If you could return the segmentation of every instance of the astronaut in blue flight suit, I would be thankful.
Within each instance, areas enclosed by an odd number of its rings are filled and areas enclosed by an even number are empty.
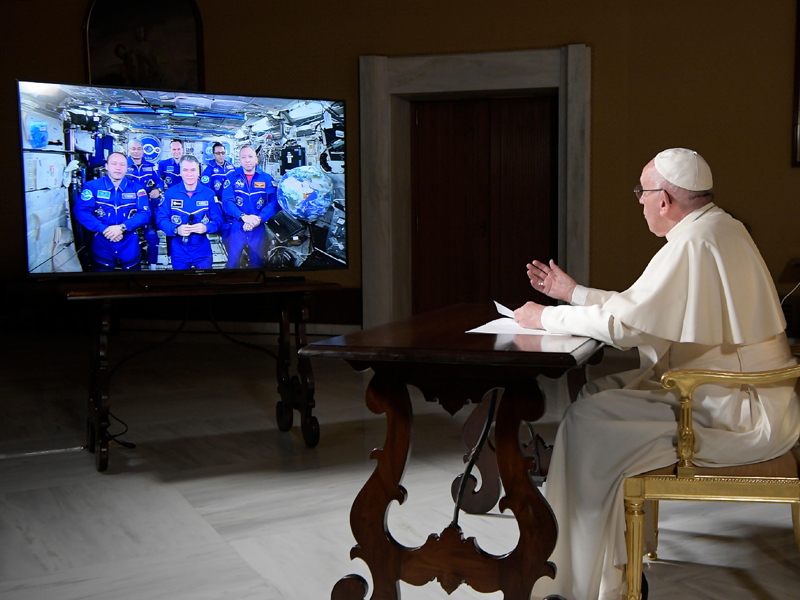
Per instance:
[[[168,188],[160,205],[157,210],[157,221],[159,228],[169,236],[175,236],[172,243],[172,268],[176,270],[185,269],[211,269],[213,260],[212,249],[207,234],[218,232],[222,223],[221,209],[211,189],[199,183],[200,171],[200,164],[194,156],[184,155],[181,161],[181,184]]]
[[[141,269],[140,261],[141,255],[136,229],[146,225],[150,218],[150,208],[146,191],[137,183],[127,178],[127,157],[120,152],[111,152],[106,161],[107,176],[89,181],[85,184],[75,208],[75,216],[79,223],[95,234],[92,241],[91,254],[94,271],[113,271],[118,264],[124,271],[137,271]]]
[[[170,187],[178,185],[181,181],[181,169],[180,165],[184,150],[183,142],[178,139],[173,139],[170,144],[170,149],[171,157],[167,159],[160,161],[158,166],[159,174],[163,181],[165,190]],[[171,258],[171,249],[173,237],[168,235],[166,241],[167,253]]]
[[[171,157],[167,159],[160,161],[158,167],[158,173],[164,183],[164,190],[181,183],[181,169],[180,165],[184,150],[183,143],[177,139],[173,139],[170,144],[170,149]]]
[[[213,145],[212,150],[215,161],[207,165],[204,169],[201,176],[201,183],[211,188],[214,192],[221,207],[223,187],[228,174],[236,169],[234,166],[226,160],[226,151],[223,144],[218,142]],[[232,218],[223,211],[223,223],[220,232],[224,243],[227,248]]]
[[[251,146],[243,146],[240,151],[240,167],[229,174],[223,186],[223,211],[233,218],[228,247],[228,268],[237,268],[240,263],[241,255],[245,248],[249,248],[249,267],[258,268],[263,266],[265,261],[266,241],[265,222],[280,210],[277,200],[277,193],[271,176],[263,172],[258,166],[256,153]]]
[[[158,261],[159,238],[155,221],[155,215],[160,199],[164,185],[158,172],[158,167],[153,163],[143,158],[144,154],[143,145],[139,139],[131,139],[128,145],[128,168],[127,177],[142,186],[148,194],[150,210],[150,220],[144,229],[144,236],[148,244],[147,260],[150,265],[150,269],[154,269]]]

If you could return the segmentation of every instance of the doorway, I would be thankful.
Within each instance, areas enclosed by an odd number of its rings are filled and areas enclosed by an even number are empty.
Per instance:
[[[558,165],[558,262],[575,280],[589,282],[591,48],[581,43],[559,48],[480,53],[390,57],[386,56],[362,56],[359,60],[360,187],[361,273],[363,304],[363,327],[369,327],[408,317],[412,314],[412,259],[410,106],[413,101],[451,96],[474,97],[525,95],[548,89],[558,89],[559,150]]]
[[[550,89],[526,97],[412,101],[411,109],[412,313],[417,314],[461,302],[487,303],[494,299],[514,309],[528,300],[551,304],[550,300],[530,287],[524,265],[535,258],[542,260],[558,257],[558,90]]]

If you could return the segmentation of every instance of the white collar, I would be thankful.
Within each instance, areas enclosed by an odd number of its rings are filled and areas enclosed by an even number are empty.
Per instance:
[[[694,222],[716,206],[713,202],[710,202],[697,209],[688,214],[671,229],[666,235],[667,241],[669,241],[675,237],[687,224]]]

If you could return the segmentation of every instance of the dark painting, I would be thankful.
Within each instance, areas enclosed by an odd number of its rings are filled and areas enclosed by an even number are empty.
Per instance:
[[[204,90],[202,55],[202,28],[200,16],[194,0],[139,0],[133,3],[123,3],[116,0],[92,0],[88,10],[85,27],[87,54],[87,69],[90,84],[157,89],[184,90]]]

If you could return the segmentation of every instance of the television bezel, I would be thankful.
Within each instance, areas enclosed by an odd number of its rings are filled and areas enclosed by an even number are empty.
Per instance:
[[[267,279],[297,278],[309,273],[341,272],[351,268],[351,220],[348,216],[350,180],[349,157],[347,142],[348,136],[347,99],[318,96],[267,95],[248,93],[231,94],[214,92],[142,87],[127,87],[55,81],[34,81],[26,79],[16,79],[16,93],[18,134],[17,141],[19,145],[22,217],[21,230],[25,236],[24,246],[25,276],[27,280],[54,281],[60,278],[79,280],[118,280],[134,278],[160,280],[179,279],[183,277],[194,277],[229,278],[237,274],[246,274]],[[345,224],[345,264],[328,266],[324,268],[299,266],[276,269],[257,267],[175,270],[171,269],[126,271],[121,270],[107,271],[82,271],[32,272],[29,267],[30,251],[28,243],[27,204],[25,178],[25,153],[37,151],[24,148],[21,94],[21,83],[115,90],[142,90],[150,92],[236,98],[249,97],[257,99],[341,103],[343,124],[345,135],[344,186]],[[67,156],[67,165],[70,156],[77,153],[66,150],[58,151]],[[169,134],[174,139],[182,136]],[[74,222],[74,214],[69,216]]]

